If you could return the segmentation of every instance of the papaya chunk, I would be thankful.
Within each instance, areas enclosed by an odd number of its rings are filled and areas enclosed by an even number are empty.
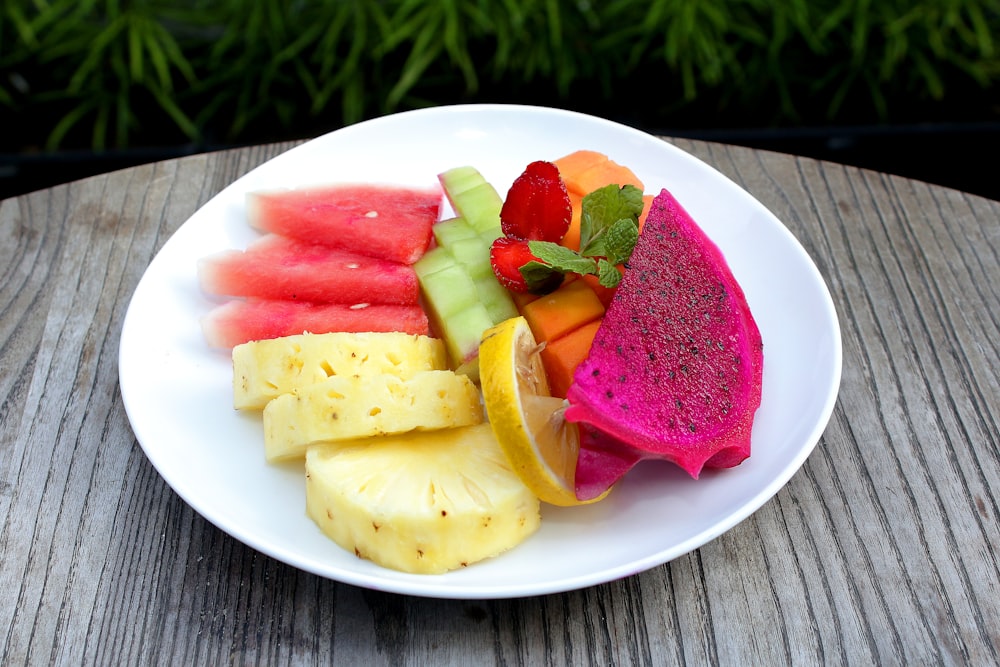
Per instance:
[[[584,172],[595,166],[610,160],[605,154],[590,150],[577,150],[554,161],[570,193],[575,193],[581,196],[588,193],[579,189],[575,181],[576,175]]]
[[[583,325],[561,337],[546,343],[541,352],[542,361],[544,366],[552,395],[564,399],[572,382],[575,370],[588,356],[592,343],[601,323],[599,319]]]
[[[579,280],[573,280],[551,293],[540,297],[525,305],[522,312],[537,341],[552,341],[587,323],[603,316],[605,308],[586,282]]]

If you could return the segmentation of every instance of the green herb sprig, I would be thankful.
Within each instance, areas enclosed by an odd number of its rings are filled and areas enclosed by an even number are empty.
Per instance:
[[[620,186],[612,184],[598,189],[585,196],[582,201],[580,250],[576,251],[556,243],[545,241],[530,241],[528,245],[533,255],[539,260],[526,263],[520,270],[530,289],[537,289],[546,284],[552,284],[551,278],[553,274],[597,275],[599,284],[609,288],[616,288],[622,278],[617,266],[626,263],[630,257],[639,236],[638,219],[643,209],[642,191],[631,185]]]

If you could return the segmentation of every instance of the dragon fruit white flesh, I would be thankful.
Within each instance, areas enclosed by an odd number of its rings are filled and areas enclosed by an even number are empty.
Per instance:
[[[566,419],[580,424],[581,449],[576,471],[577,497],[591,499],[609,488],[640,460],[653,458],[671,460],[697,479],[703,467],[717,468],[734,467],[750,455],[751,426],[762,395],[763,341],[742,291],[720,251],[669,192],[664,189],[653,201],[627,269],[596,336],[587,359],[577,369],[567,397]]]

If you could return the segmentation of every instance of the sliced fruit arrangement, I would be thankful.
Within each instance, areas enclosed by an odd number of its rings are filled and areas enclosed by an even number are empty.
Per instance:
[[[420,371],[447,369],[447,359],[441,339],[398,332],[360,333],[333,332],[324,334],[303,334],[243,343],[233,348],[233,403],[237,410],[262,410],[269,401],[283,394],[321,382],[334,375],[388,374],[406,377]]]
[[[229,250],[200,260],[199,281],[205,293],[234,298],[209,312],[202,323],[205,338],[213,347],[228,348],[250,341],[304,333],[394,331],[418,334],[430,333],[429,321],[419,301],[419,288],[413,263],[424,254],[431,242],[431,228],[439,216],[443,200],[440,187],[426,188],[348,184],[247,194],[247,222],[265,234],[244,250]]]
[[[479,234],[487,238],[499,235],[499,216],[503,202],[492,184],[487,181],[477,169],[471,166],[461,166],[442,172],[438,178],[447,198],[458,216],[464,220]]]
[[[580,231],[582,212],[582,200],[588,194],[609,185],[631,185],[644,192],[645,186],[632,170],[612,160],[605,154],[589,150],[577,150],[554,161],[565,184],[569,195],[573,211],[570,225],[560,243],[574,250],[580,250]],[[653,195],[643,195],[644,209],[638,220],[640,230]]]
[[[763,358],[761,337],[741,289],[720,252],[667,189],[653,198],[631,170],[594,151],[577,151],[557,160],[530,162],[504,198],[470,165],[440,173],[436,205],[430,193],[409,192],[404,206],[417,212],[391,211],[385,189],[325,188],[322,197],[343,197],[336,205],[316,204],[317,189],[289,196],[256,192],[248,198],[251,224],[267,234],[246,250],[206,258],[199,269],[205,291],[241,297],[212,311],[204,321],[209,344],[233,348],[235,408],[261,411],[267,461],[304,460],[307,513],[325,534],[345,549],[386,567],[417,573],[443,573],[507,551],[538,529],[541,502],[568,507],[598,501],[640,460],[670,460],[696,478],[704,468],[733,467],[749,456],[753,420],[761,399]],[[457,216],[438,221],[442,191]]]
[[[200,259],[198,266],[199,282],[206,292],[219,296],[252,297],[280,300],[341,303],[350,305],[364,303],[419,305],[419,288],[416,273],[411,265],[368,256],[338,248],[298,240],[275,234],[266,234],[252,243],[244,250],[228,250]]]
[[[513,184],[501,212],[505,236],[496,240],[491,249],[491,264],[500,282],[514,293],[519,312],[525,316],[536,339],[545,344],[540,352],[554,397],[565,397],[576,367],[586,357],[605,310],[624,272],[624,264],[633,249],[645,203],[641,181],[628,169],[593,151],[578,151],[554,162],[532,162]],[[580,195],[582,187],[596,188]],[[563,171],[571,177],[567,184],[563,179]]]
[[[370,374],[334,375],[318,383],[293,390],[270,401],[263,410],[264,445],[266,458],[270,461],[286,460],[304,457],[307,447],[314,444],[402,433],[415,430],[435,430],[477,424],[483,422],[483,413],[478,390],[468,377],[449,370],[416,371],[407,377],[385,373]]]
[[[543,343],[540,353],[552,395],[565,399],[576,368],[588,355],[594,335],[605,313],[605,307],[592,288],[584,280],[571,278],[552,293],[528,300],[520,309],[537,342]]]
[[[546,294],[560,285],[566,275],[592,276],[605,288],[614,289],[620,281],[624,263],[631,253],[639,233],[639,221],[644,205],[642,191],[633,185],[610,184],[593,191],[582,198],[580,205],[579,233],[573,248],[566,245],[565,235],[571,224],[573,210],[567,190],[554,163],[534,162],[515,180],[501,213],[505,238],[495,240],[491,255],[492,267],[500,282],[516,293]]]
[[[497,280],[490,267],[489,250],[491,242],[501,234],[500,211],[503,202],[493,187],[476,169],[467,166],[454,168],[439,175],[440,182],[448,199],[459,216],[436,223],[432,230],[437,245],[425,254],[414,266],[433,328],[445,340],[453,366],[473,378],[477,377],[476,356],[483,331],[497,323],[517,315],[517,309],[510,294]]]
[[[607,155],[596,151],[583,149],[576,151],[556,159],[554,161],[566,185],[568,191],[582,197],[591,192],[610,184],[624,185],[629,184],[636,186],[640,190],[644,190],[644,184],[632,170],[614,161]]]
[[[445,369],[446,355],[440,339],[395,333],[309,334],[246,343],[233,349],[235,407],[263,410],[265,457],[270,461],[304,460],[306,480],[306,511],[324,533],[348,551],[383,566],[414,573],[439,573],[469,565],[512,548],[536,531],[540,522],[540,501],[514,473],[484,418],[479,392],[468,378]]]
[[[232,300],[214,308],[202,318],[202,326],[204,337],[210,346],[225,349],[247,342],[298,334],[304,332],[319,333],[338,332],[399,332],[428,335],[430,331],[427,315],[420,305],[407,305],[367,303],[349,305],[345,304],[249,298],[244,300]]]
[[[361,441],[349,446],[311,446],[306,457],[306,511],[326,535],[349,552],[388,568],[414,573],[437,574],[460,568],[501,553],[524,541],[539,528],[541,520],[539,501],[512,470],[488,423],[435,432],[421,432]]]
[[[568,392],[566,418],[586,428],[577,475],[578,491],[583,499],[603,492],[640,459],[657,458],[673,461],[696,479],[704,466],[722,468],[740,464],[750,453],[752,421],[762,398],[763,342],[742,290],[717,247],[669,192],[664,189],[655,199],[623,279],[597,333],[588,357],[578,368]]]
[[[500,212],[502,236],[494,241],[490,250],[490,263],[499,282],[512,292],[542,294],[555,289],[562,281],[561,273],[544,269],[534,273],[525,272],[526,267],[543,266],[530,245],[533,240],[555,244],[561,240],[569,227],[572,215],[572,207],[566,187],[556,166],[552,162],[534,161],[513,181]]]
[[[249,193],[246,201],[249,223],[255,229],[305,241],[348,250],[410,265],[421,257],[430,243],[431,227],[440,215],[441,193],[438,188],[423,189],[363,184],[335,184],[326,186],[268,192],[260,191]]]
[[[480,357],[483,398],[493,432],[513,468],[525,483],[541,500],[555,505],[568,506],[581,504],[575,490],[575,474],[579,445],[578,428],[563,419],[564,401],[550,394],[545,371],[538,352],[539,348],[525,318],[516,316],[487,331],[482,342]]]
[[[538,354],[554,394],[567,397],[566,420],[579,424],[579,454],[576,458],[575,493],[578,501],[602,497],[638,461],[654,457],[672,461],[697,478],[703,467],[732,467],[749,456],[753,418],[760,403],[763,359],[761,338],[742,292],[720,252],[666,189],[652,200],[634,185],[602,184],[612,178],[637,181],[628,170],[593,152],[582,152],[561,159],[575,189],[588,191],[582,198],[577,252],[567,254],[547,240],[528,241],[527,254],[513,260],[524,280],[519,286],[513,278],[506,283],[521,292],[538,292],[545,270],[582,276],[574,281],[563,281],[551,297],[521,296],[515,301],[543,348]],[[517,191],[516,205],[527,210],[516,213],[534,230],[534,213],[555,208],[532,198],[531,193]],[[538,200],[553,196],[554,187],[531,181],[529,169],[515,184],[536,188]],[[524,454],[524,429],[504,428],[501,443],[521,441],[518,449]],[[493,264],[498,276],[510,275],[510,267]],[[500,404],[486,400],[490,421]],[[518,234],[516,226],[503,226],[508,236]],[[525,477],[529,486],[538,483],[538,474]],[[548,214],[562,225],[563,214]],[[651,230],[640,235],[640,222]],[[484,371],[484,398],[489,395]],[[484,340],[481,357],[490,349]],[[596,280],[599,292],[589,290]]]
[[[572,214],[572,207],[566,187],[555,163],[544,161],[536,161],[528,164],[523,173],[514,180],[503,203],[500,214],[502,232],[508,237],[514,239],[547,241],[557,243],[562,239],[570,225]]]

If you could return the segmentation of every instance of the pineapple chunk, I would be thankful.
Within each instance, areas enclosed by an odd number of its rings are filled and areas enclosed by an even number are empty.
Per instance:
[[[260,410],[272,399],[294,389],[323,381],[332,375],[387,374],[406,376],[418,371],[447,369],[447,355],[441,339],[398,332],[356,333],[337,332],[325,334],[305,334],[251,342],[234,347],[232,354],[234,373],[233,377],[234,407],[241,410]]]
[[[479,391],[468,377],[446,370],[430,370],[417,372],[405,378],[389,374],[367,375],[334,375],[321,382],[282,395],[269,402],[263,412],[265,454],[268,461],[288,460],[303,457],[307,446],[316,443],[399,433],[415,430],[430,430],[477,424],[484,420]]]
[[[487,422],[476,426],[405,434],[332,445],[311,446],[306,456],[306,511],[326,535],[343,548],[384,567],[411,573],[444,573],[496,555],[520,543],[537,530],[540,523],[540,502],[512,471]]]

